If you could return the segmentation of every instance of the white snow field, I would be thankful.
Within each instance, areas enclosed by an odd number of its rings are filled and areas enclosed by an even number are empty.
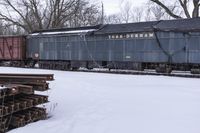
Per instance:
[[[49,111],[49,113],[52,117],[47,120],[40,121],[15,130],[10,131],[9,133],[200,133],[200,79],[195,79],[179,78],[159,76],[142,76],[126,75],[104,74],[90,73],[74,72],[56,71],[32,69],[10,68],[0,67],[0,73],[51,73],[55,74],[55,81],[51,82],[50,85],[52,89],[46,94],[49,94],[51,103],[46,105]]]

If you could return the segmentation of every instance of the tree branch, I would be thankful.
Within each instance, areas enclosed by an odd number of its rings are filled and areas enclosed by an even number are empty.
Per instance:
[[[190,13],[189,13],[187,5],[188,5],[188,0],[183,0],[185,1],[179,0],[179,2],[184,11],[185,14],[187,18],[191,18]]]
[[[23,15],[20,11],[16,9],[14,5],[9,1],[11,0],[5,0],[6,3],[19,15],[23,20],[24,21],[25,21],[29,28],[32,29],[32,28],[30,24],[27,20],[28,19],[25,19]],[[8,17],[7,16],[7,18],[8,18]]]
[[[199,3],[200,5],[199,0],[193,0],[193,2],[194,8],[192,13],[192,17],[195,18],[199,17]]]
[[[151,1],[162,7],[171,17],[179,19],[182,18],[182,17],[175,14],[166,6],[161,2],[158,0],[149,0]]]

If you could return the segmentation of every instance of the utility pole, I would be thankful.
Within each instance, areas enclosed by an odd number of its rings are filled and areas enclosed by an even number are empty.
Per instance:
[[[102,7],[101,20],[101,24],[104,24],[104,5],[102,1],[101,4],[102,2]]]

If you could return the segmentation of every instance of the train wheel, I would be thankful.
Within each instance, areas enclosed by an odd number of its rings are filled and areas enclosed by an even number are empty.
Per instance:
[[[72,69],[71,67],[72,71],[76,71],[80,68],[76,67],[72,67]]]
[[[195,69],[191,69],[191,74],[200,74],[200,69],[196,68]]]
[[[172,72],[172,68],[170,67],[157,67],[156,70],[157,73],[165,73],[170,74]]]

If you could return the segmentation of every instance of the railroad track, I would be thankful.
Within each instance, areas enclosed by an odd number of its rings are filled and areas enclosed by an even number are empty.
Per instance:
[[[174,77],[191,78],[200,78],[200,74],[191,74],[190,71],[178,71],[170,73],[158,73],[153,70],[149,70],[149,69],[142,71],[132,70],[128,70],[112,69],[110,70],[105,68],[95,69],[97,68],[92,69],[80,68],[82,69],[74,70],[63,70],[66,71],[85,72],[96,73],[101,73],[114,74],[118,74],[135,75],[144,75],[149,76],[147,75],[154,76],[165,76]],[[30,74],[14,74],[16,76],[31,76],[43,78],[50,81],[54,80],[53,75],[54,74]],[[48,88],[48,84],[39,84],[34,86],[36,87],[34,88],[45,88],[42,86],[46,86],[46,88]],[[14,75],[12,74],[8,74],[4,73],[6,74],[0,74],[0,79],[1,77],[2,76],[7,76]],[[54,69],[40,68],[42,69],[53,70],[55,70]],[[59,69],[55,69],[56,70],[61,70]]]
[[[142,71],[133,71],[129,70],[131,71],[127,70],[115,70],[101,69],[97,70],[99,69],[95,70],[81,69],[79,70],[75,70],[78,72],[84,72],[99,73],[117,74],[135,75],[142,75],[163,76],[175,77],[190,78],[200,78],[200,74],[191,74],[187,72],[181,72],[183,71],[176,72],[170,73],[172,74],[164,73],[157,73],[154,71],[146,71],[148,70]]]
[[[45,108],[38,107],[38,105],[40,105],[44,104],[48,102],[48,96],[35,94],[35,91],[47,91],[49,88],[47,81],[51,81],[54,80],[54,75],[50,74],[12,74],[2,73],[4,74],[0,74],[0,133],[4,133],[12,129],[18,128],[26,125],[33,122],[47,118],[47,113]]]
[[[200,74],[191,74],[190,71],[178,71],[170,73],[158,73],[154,71],[156,70],[152,70],[146,69],[143,71],[132,70],[128,70],[112,69],[111,70],[104,68],[96,68],[92,69],[80,68],[82,69],[74,70],[65,70],[63,71],[68,71],[72,72],[70,71],[78,72],[82,72],[99,73],[115,74],[119,74],[134,75],[144,75],[149,76],[147,75],[158,76],[165,76],[174,77],[191,78],[200,78]],[[62,70],[60,69],[54,69],[42,68],[40,69],[55,70]],[[51,76],[50,80],[52,78]]]

